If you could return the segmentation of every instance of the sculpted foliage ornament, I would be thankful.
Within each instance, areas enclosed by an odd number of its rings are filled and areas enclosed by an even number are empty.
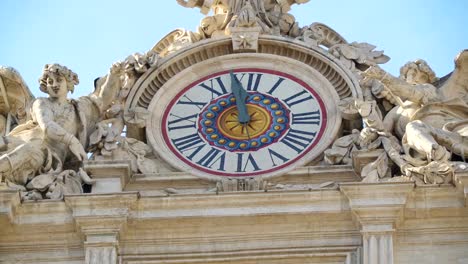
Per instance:
[[[385,63],[391,59],[389,57],[383,54],[383,51],[375,51],[376,46],[366,43],[361,43],[353,42],[349,44],[336,44],[332,46],[329,50],[330,53],[336,57],[350,69],[354,71],[356,67],[362,69],[367,67]]]

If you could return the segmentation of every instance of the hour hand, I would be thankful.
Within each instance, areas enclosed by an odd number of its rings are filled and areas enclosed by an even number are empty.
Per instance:
[[[236,106],[239,114],[238,115],[238,119],[239,123],[243,124],[247,124],[250,120],[250,115],[248,114],[247,107],[245,102],[247,97],[249,96],[247,92],[242,86],[240,82],[236,77],[232,71],[230,71],[231,81],[231,89],[234,96],[236,100]]]

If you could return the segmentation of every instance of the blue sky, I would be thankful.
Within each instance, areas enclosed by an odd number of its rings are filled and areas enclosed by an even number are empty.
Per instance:
[[[76,87],[74,97],[87,94],[92,91],[94,78],[105,75],[112,63],[122,59],[135,52],[144,52],[150,49],[165,35],[176,28],[195,30],[202,17],[198,10],[184,8],[178,5],[175,0],[152,1],[135,0],[131,1],[117,0],[103,0],[99,1],[83,0],[64,1],[58,0],[2,0],[0,4],[1,9],[0,24],[0,65],[12,66],[20,72],[35,96],[45,96],[39,92],[37,80],[40,75],[44,64],[56,62],[65,65],[75,71],[80,76],[80,85]],[[463,49],[468,49],[468,0],[392,0],[380,1],[360,0],[348,1],[312,0],[307,4],[294,6],[292,11],[301,27],[316,22],[326,23],[349,41],[367,42],[375,45],[392,59],[382,67],[396,75],[402,65],[408,61],[420,58],[427,60],[438,76],[442,76],[453,70],[453,58]]]

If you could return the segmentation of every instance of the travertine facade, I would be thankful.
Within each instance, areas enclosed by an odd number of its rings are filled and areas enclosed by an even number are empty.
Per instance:
[[[108,74],[95,82],[95,92],[78,99],[67,99],[67,95],[79,81],[77,73],[59,64],[47,64],[40,80],[41,90],[49,96],[34,99],[19,74],[12,68],[0,67],[0,106],[2,129],[0,165],[0,263],[345,263],[349,264],[432,263],[468,263],[468,90],[468,50],[461,51],[455,59],[454,72],[439,79],[423,59],[402,65],[400,77],[395,77],[378,67],[391,58],[369,43],[347,41],[332,29],[319,22],[301,28],[289,12],[291,4],[306,4],[309,0],[236,0],[232,1],[176,0],[183,7],[198,8],[206,15],[196,32],[177,30],[170,33],[145,54],[134,54],[111,66]]]

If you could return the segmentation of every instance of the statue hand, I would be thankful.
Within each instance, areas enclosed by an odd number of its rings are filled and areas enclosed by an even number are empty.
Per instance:
[[[406,163],[400,167],[400,169],[404,176],[410,177],[412,174],[411,169],[409,169],[414,167],[408,163]]]
[[[199,1],[196,0],[176,0],[178,4],[184,7],[192,8],[196,6],[197,6],[197,2]]]
[[[117,63],[113,63],[110,69],[110,74],[113,75],[120,75],[123,71],[123,63],[121,62],[115,62]]]
[[[293,0],[292,3],[293,4],[303,4],[308,2],[311,0]]]
[[[79,161],[82,161],[87,160],[87,154],[84,149],[81,143],[75,138],[73,138],[70,142],[69,146],[69,150],[76,156]]]

